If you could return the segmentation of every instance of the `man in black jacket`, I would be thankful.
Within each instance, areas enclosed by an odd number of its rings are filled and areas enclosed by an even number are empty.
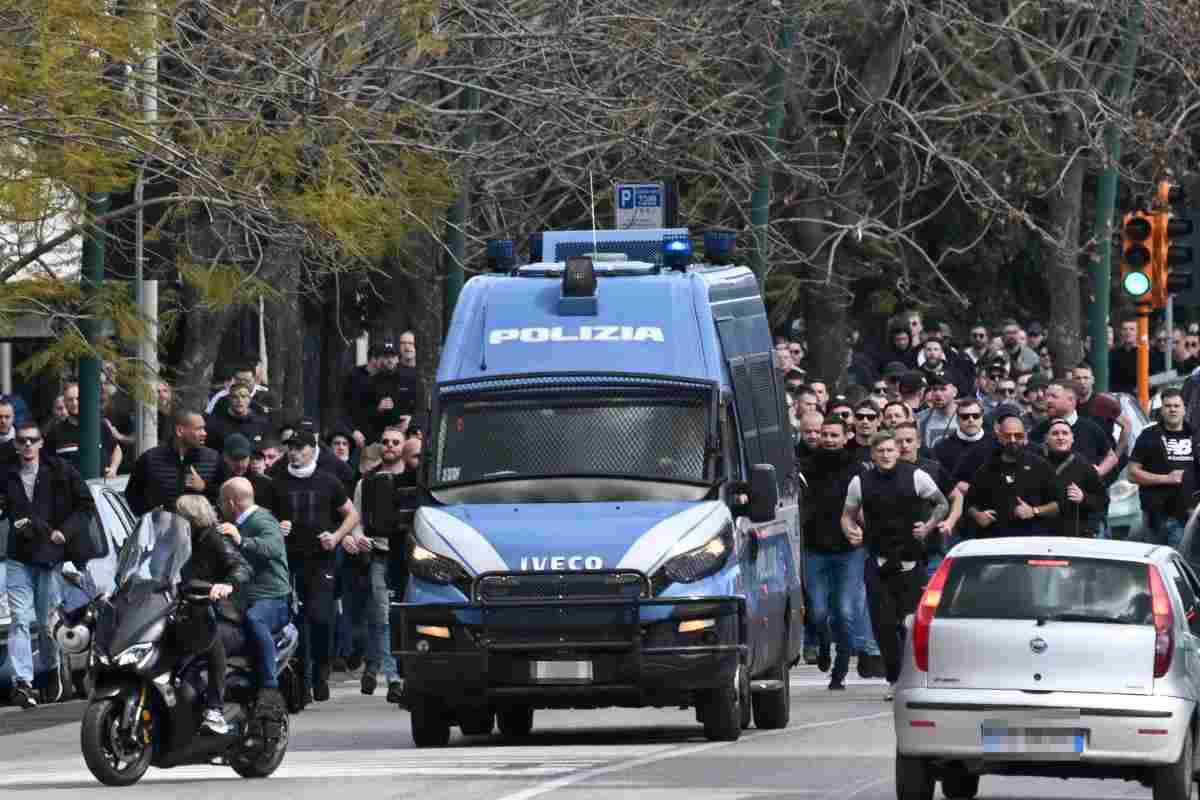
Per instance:
[[[220,484],[221,457],[217,452],[205,446],[207,440],[205,418],[197,412],[183,409],[175,412],[175,439],[169,444],[151,448],[141,455],[135,464],[125,491],[126,498],[132,511],[139,516],[156,507],[173,508],[178,497],[186,493],[203,494],[215,503]]]
[[[849,668],[850,643],[853,625],[857,617],[857,594],[863,583],[864,548],[851,545],[841,531],[840,518],[850,480],[865,468],[846,448],[847,424],[841,418],[831,417],[823,421],[820,430],[820,447],[801,461],[801,472],[808,484],[805,500],[804,542],[805,546],[804,581],[809,596],[808,619],[811,623],[818,645],[817,664],[822,673],[831,669],[831,645],[836,645],[836,658],[833,662],[829,690],[844,690],[844,680]]]
[[[1046,455],[1055,473],[1053,495],[1058,505],[1056,533],[1063,536],[1095,538],[1100,530],[1100,522],[1108,509],[1108,494],[1101,478],[1086,457],[1074,452],[1074,433],[1069,423],[1062,418],[1052,420],[1046,434]]]
[[[1058,514],[1058,505],[1053,494],[1054,472],[1047,461],[1027,450],[1027,438],[1023,422],[1015,412],[1010,412],[997,423],[996,435],[999,445],[993,455],[972,477],[966,495],[967,514],[976,526],[974,537],[981,538],[1012,536],[1045,535],[1051,533],[1054,526],[1047,518]]]
[[[3,488],[6,513],[11,526],[6,565],[7,592],[12,620],[8,643],[13,670],[13,700],[23,708],[33,708],[38,702],[34,695],[34,680],[41,684],[41,702],[58,702],[63,692],[58,675],[59,647],[50,634],[50,614],[58,606],[61,565],[66,558],[68,540],[84,535],[95,510],[93,498],[78,472],[70,464],[52,456],[41,458],[43,439],[37,422],[27,420],[18,426],[16,440],[20,453],[19,467],[9,471]],[[38,669],[35,676],[30,630],[35,620],[39,627]]]
[[[208,415],[206,425],[207,445],[218,452],[223,452],[226,437],[235,434],[242,434],[253,446],[271,431],[271,423],[267,417],[254,411],[251,404],[253,386],[239,382],[230,387],[227,406]]]

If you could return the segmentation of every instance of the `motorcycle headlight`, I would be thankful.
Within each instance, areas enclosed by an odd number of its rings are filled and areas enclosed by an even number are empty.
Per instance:
[[[730,531],[722,531],[701,546],[676,556],[667,561],[657,573],[655,582],[661,588],[670,583],[692,583],[714,574],[724,565],[732,549],[732,539]]]
[[[132,666],[141,671],[149,668],[157,658],[158,651],[155,643],[139,643],[124,650],[113,659],[113,663],[117,666]]]
[[[461,564],[431,551],[412,540],[410,547],[408,565],[410,572],[416,577],[436,584],[457,586],[466,596],[470,597],[473,578]]]

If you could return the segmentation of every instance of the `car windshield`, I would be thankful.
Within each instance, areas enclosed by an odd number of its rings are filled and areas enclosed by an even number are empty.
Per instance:
[[[189,524],[181,517],[166,511],[154,511],[144,515],[135,530],[125,541],[120,553],[116,573],[116,584],[118,589],[147,588],[154,590],[170,587],[179,582],[181,570],[191,556],[191,540]]]
[[[1028,556],[984,557],[956,558],[951,567],[936,614],[937,618],[1002,619],[1034,619],[1147,625],[1153,623],[1151,598],[1147,566],[1143,563],[1110,560]]]
[[[709,421],[708,399],[702,392],[671,393],[655,388],[622,388],[620,394],[565,390],[557,386],[554,391],[518,392],[444,401],[441,409],[431,483],[442,487],[478,482],[557,478],[597,478],[645,480],[665,482],[711,483],[712,476],[706,474],[706,437]]]

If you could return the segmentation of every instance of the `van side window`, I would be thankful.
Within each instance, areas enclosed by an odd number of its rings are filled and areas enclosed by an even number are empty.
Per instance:
[[[729,479],[737,481],[743,480],[741,452],[738,436],[738,429],[734,421],[732,406],[728,404],[722,404],[722,457],[724,461],[726,474]]]

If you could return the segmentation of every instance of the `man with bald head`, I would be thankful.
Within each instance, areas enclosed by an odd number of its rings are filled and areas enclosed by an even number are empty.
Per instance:
[[[235,477],[225,482],[220,489],[221,512],[228,521],[219,526],[219,532],[232,539],[253,570],[253,577],[238,593],[245,612],[245,629],[248,645],[253,650],[261,702],[283,706],[275,670],[276,650],[272,633],[288,623],[291,588],[284,536],[279,523],[270,512],[255,505],[253,485],[245,477]]]

